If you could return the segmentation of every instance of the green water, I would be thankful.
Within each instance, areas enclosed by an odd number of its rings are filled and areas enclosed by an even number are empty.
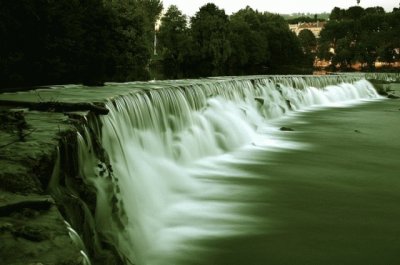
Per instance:
[[[305,144],[305,148],[293,150],[257,151],[252,159],[242,163],[229,163],[229,167],[241,171],[243,176],[223,181],[240,189],[246,188],[253,191],[249,196],[232,196],[249,206],[241,215],[256,218],[266,225],[257,232],[246,235],[210,239],[196,243],[205,249],[203,254],[186,261],[187,264],[238,264],[245,265],[258,264],[362,264],[381,265],[400,264],[400,102],[395,100],[385,100],[346,108],[333,108],[310,112],[304,112],[284,120],[276,121],[275,126],[287,126],[293,128],[294,132],[276,132],[276,136],[294,142]]]

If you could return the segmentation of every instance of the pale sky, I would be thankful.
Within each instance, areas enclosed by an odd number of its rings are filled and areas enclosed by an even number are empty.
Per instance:
[[[273,13],[287,14],[296,13],[316,13],[329,12],[336,6],[342,8],[347,8],[351,6],[357,5],[357,0],[271,0],[249,0],[245,1],[235,0],[163,0],[164,9],[167,9],[169,5],[176,5],[185,15],[192,16],[198,11],[200,7],[207,3],[211,2],[215,4],[220,8],[225,9],[225,13],[230,14],[249,5],[251,7],[260,11],[267,11]],[[381,6],[384,7],[386,11],[392,11],[393,7],[399,7],[400,0],[360,0],[360,6],[365,7]]]

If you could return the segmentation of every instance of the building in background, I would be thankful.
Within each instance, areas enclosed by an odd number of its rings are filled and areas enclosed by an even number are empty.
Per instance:
[[[321,30],[324,28],[326,22],[322,22],[318,21],[316,22],[304,23],[290,24],[289,26],[290,30],[291,30],[297,34],[295,35],[299,35],[300,32],[305,29],[309,29],[315,36],[317,38],[319,38]]]

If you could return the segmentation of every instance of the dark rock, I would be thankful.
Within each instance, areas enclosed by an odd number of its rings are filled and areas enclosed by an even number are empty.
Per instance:
[[[0,222],[0,233],[3,232],[8,231],[12,231],[13,229],[13,225],[11,223],[7,222]]]
[[[289,109],[289,110],[293,110],[292,105],[290,100],[286,100],[286,103]]]
[[[42,102],[30,102],[18,101],[4,100],[0,100],[0,105],[4,106],[19,107],[23,107],[28,108],[32,110],[44,111],[53,112],[61,112],[84,111],[91,111],[95,113],[95,114],[104,115],[108,114],[109,110],[105,107],[104,103],[99,102],[91,103],[74,103],[50,101]]]
[[[45,240],[49,238],[49,235],[45,228],[36,226],[21,226],[23,227],[16,228],[12,233],[14,236],[26,239],[32,241],[36,242],[40,242]]]
[[[264,104],[264,99],[259,97],[257,97],[253,99],[255,99],[255,101],[256,101],[262,105]]]
[[[381,90],[377,90],[378,94],[382,96],[388,96],[389,94],[385,91]]]
[[[25,107],[21,109],[14,109],[25,103],[12,102],[2,106],[0,113],[0,169],[0,264],[51,264],[55,265],[65,261],[65,265],[84,265],[80,249],[69,236],[65,223],[51,196],[45,194],[56,162],[57,147],[61,138],[67,133],[76,137],[76,130],[67,123],[67,119],[62,113],[48,112],[49,113],[31,112]],[[23,130],[24,142],[18,140],[19,136],[15,133]],[[33,108],[42,108],[41,102],[35,102],[31,104]],[[52,102],[48,108],[60,107],[60,112],[63,107]],[[25,137],[31,132],[30,137]]]
[[[83,85],[92,87],[99,86],[103,86],[106,84],[102,81],[98,80],[87,80],[82,83]]]
[[[294,129],[287,127],[281,127],[280,130],[283,131],[294,131]]]
[[[390,84],[390,82],[385,80],[372,79],[368,79],[368,81],[374,85],[379,84]]]
[[[388,94],[388,96],[386,96],[390,99],[399,99],[400,97],[392,94]]]
[[[26,174],[26,170],[28,172],[30,163],[26,162],[24,166],[22,163],[18,162],[11,161],[8,163],[2,163],[9,167],[3,169],[4,172],[0,171],[0,187],[5,190],[12,192],[33,193],[38,193],[42,192],[39,181],[35,178]],[[0,208],[0,217],[2,211]]]
[[[4,111],[0,112],[0,129],[6,131],[12,132],[16,132],[21,140],[23,140],[23,130],[25,130],[29,128],[29,127],[25,119],[24,109],[11,109],[8,111]]]
[[[54,264],[52,265],[60,264],[81,265],[85,264],[80,253],[80,248],[74,244],[69,235],[62,218],[56,207],[51,207],[49,211],[42,211],[37,216],[26,218],[17,215],[13,216],[0,217],[0,256],[1,264],[40,264]],[[9,200],[15,197],[23,197],[25,196],[8,193],[2,200]]]
[[[48,210],[54,203],[52,199],[48,198],[29,198],[31,199],[19,200],[18,200],[4,204],[0,204],[0,216],[6,216],[11,214],[14,212],[20,212],[25,211],[23,212],[27,215],[31,214],[25,209],[38,210]]]
[[[369,80],[373,85],[378,94],[382,96],[386,96],[388,95],[386,85],[385,85],[386,83],[382,81],[378,80]]]

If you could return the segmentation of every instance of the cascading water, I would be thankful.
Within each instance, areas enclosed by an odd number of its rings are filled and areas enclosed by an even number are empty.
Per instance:
[[[212,158],[214,163],[220,159],[234,159],[225,155],[244,148],[259,148],[268,145],[269,138],[268,133],[269,121],[290,112],[313,106],[326,106],[357,100],[379,98],[371,84],[356,77],[278,77],[204,81],[187,85],[171,84],[163,88],[143,89],[111,100],[105,105],[111,112],[101,118],[99,128],[86,128],[83,134],[78,137],[80,170],[86,181],[96,187],[96,230],[114,246],[127,264],[192,264],[196,254],[204,250],[201,244],[195,243],[208,238],[220,238],[228,235],[257,233],[259,229],[268,229],[268,224],[245,215],[247,204],[238,199],[255,195],[249,190],[236,188],[206,177],[202,172],[202,162]],[[109,157],[112,171],[96,159],[91,134],[94,130],[101,138],[101,145]],[[227,168],[224,174],[234,178],[235,172]]]

